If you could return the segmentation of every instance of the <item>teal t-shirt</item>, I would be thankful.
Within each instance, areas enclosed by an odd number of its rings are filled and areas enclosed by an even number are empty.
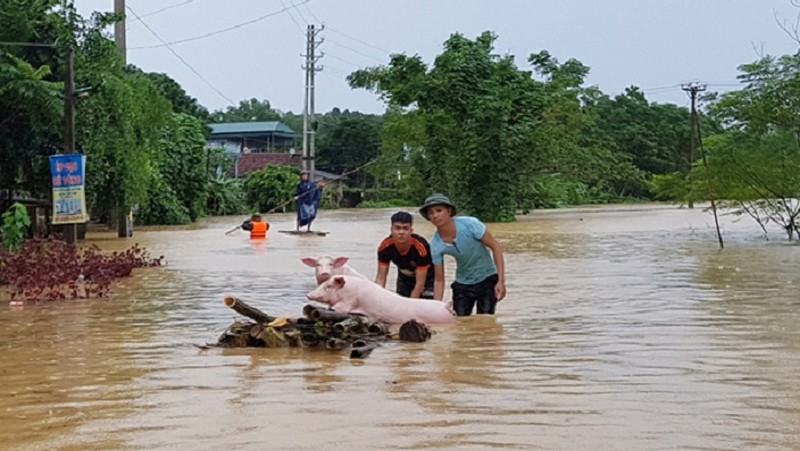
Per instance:
[[[432,261],[434,265],[442,265],[444,255],[451,255],[456,259],[457,265],[455,281],[460,283],[469,285],[476,284],[497,273],[496,267],[489,250],[481,241],[486,231],[486,226],[476,218],[467,216],[458,216],[453,218],[456,226],[456,237],[453,244],[445,243],[436,231],[430,243]]]

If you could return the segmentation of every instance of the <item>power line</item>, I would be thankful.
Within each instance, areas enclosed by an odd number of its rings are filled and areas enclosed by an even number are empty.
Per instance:
[[[357,64],[345,59],[326,53],[326,57],[327,56],[331,58],[342,62],[359,68],[363,66],[358,64]]]
[[[253,24],[288,11],[291,9],[296,8],[303,4],[299,4],[287,7],[284,5],[283,9],[234,25],[229,27],[194,37],[167,42],[159,39],[162,43],[161,45],[134,47],[127,49],[129,50],[150,49],[163,47],[176,44],[180,44],[192,41],[203,39],[240,28]],[[304,4],[311,0],[304,0]],[[136,17],[141,21],[141,17],[137,16]]]
[[[228,101],[232,106],[236,106],[235,102],[225,95],[205,78],[196,70],[167,43],[145,22],[128,6],[126,4],[126,9],[132,13],[145,27],[150,33],[166,46],[169,51],[196,75],[201,80],[209,87],[221,97]]]
[[[345,73],[345,71],[340,68],[326,64],[325,67],[326,71],[320,72],[321,74],[345,81],[347,76]],[[325,55],[328,56],[330,55]]]
[[[158,14],[165,11],[194,2],[196,0],[186,0],[181,3],[180,3],[165,7],[155,11],[149,13],[143,14],[139,17],[143,18]]]
[[[288,14],[292,21],[295,25],[300,33],[305,35],[305,32],[301,26],[294,17],[289,10]],[[288,11],[288,9],[286,5],[283,0],[280,0],[281,5],[285,8],[284,9]],[[292,2],[292,6],[294,9],[297,5],[293,4]]]
[[[297,7],[296,12],[300,17],[301,21],[307,23],[309,22],[304,16],[300,8],[298,8]],[[290,0],[290,4],[293,6],[296,6],[293,0]],[[283,0],[280,1],[283,3]]]
[[[381,63],[385,63],[386,61],[382,59],[379,59],[361,52],[348,46],[341,44],[331,40],[327,41],[334,45],[348,50],[352,52],[365,57]]]
[[[314,14],[310,8],[307,3],[305,4],[304,5],[306,10],[307,10],[314,20],[315,21],[321,23],[323,26],[324,24],[324,23],[318,19],[316,15]]]
[[[366,46],[380,51],[388,55],[392,54],[393,52],[374,45],[367,42],[361,39],[354,37],[336,29],[329,26],[327,26],[327,29],[343,36],[354,41]]]
[[[680,83],[675,85],[671,85],[667,86],[652,88],[645,88],[641,89],[641,91],[646,93],[650,93],[658,91],[668,91],[677,89],[681,87]]]
[[[393,53],[390,51],[374,45],[361,39],[348,34],[342,31],[330,27],[318,18],[312,11],[307,2],[302,4],[314,20],[324,25],[327,29],[336,33],[344,37],[368,47],[382,52],[384,57]],[[362,53],[343,45],[339,45],[342,47],[360,54]],[[376,60],[384,63],[384,59],[379,59],[366,55],[362,55]],[[298,12],[305,22],[305,19],[298,7]],[[328,42],[336,42],[329,39]],[[349,63],[355,66],[360,66],[352,63]],[[291,1],[294,6],[294,0],[291,0]]]

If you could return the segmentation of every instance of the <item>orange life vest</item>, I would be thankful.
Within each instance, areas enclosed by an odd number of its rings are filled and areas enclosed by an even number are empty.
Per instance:
[[[250,239],[257,239],[266,238],[267,234],[267,230],[269,229],[269,224],[265,222],[261,221],[252,221],[252,228],[250,231]]]

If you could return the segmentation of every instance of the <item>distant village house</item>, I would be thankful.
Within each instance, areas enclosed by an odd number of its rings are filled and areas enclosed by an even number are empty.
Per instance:
[[[278,121],[261,122],[210,123],[211,133],[208,139],[208,146],[212,148],[223,148],[234,160],[234,166],[229,175],[235,178],[244,177],[250,173],[271,165],[283,165],[296,167],[299,171],[302,166],[302,152],[295,150],[295,131],[285,124]],[[314,169],[314,181],[319,182],[325,180],[337,180],[332,187],[340,191],[339,181],[340,175]]]

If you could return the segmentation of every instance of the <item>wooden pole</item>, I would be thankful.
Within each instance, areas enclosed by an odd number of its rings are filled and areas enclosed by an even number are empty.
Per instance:
[[[277,318],[268,315],[256,308],[251,306],[245,302],[232,296],[226,296],[223,301],[224,305],[242,315],[252,319],[261,324],[269,324]]]

